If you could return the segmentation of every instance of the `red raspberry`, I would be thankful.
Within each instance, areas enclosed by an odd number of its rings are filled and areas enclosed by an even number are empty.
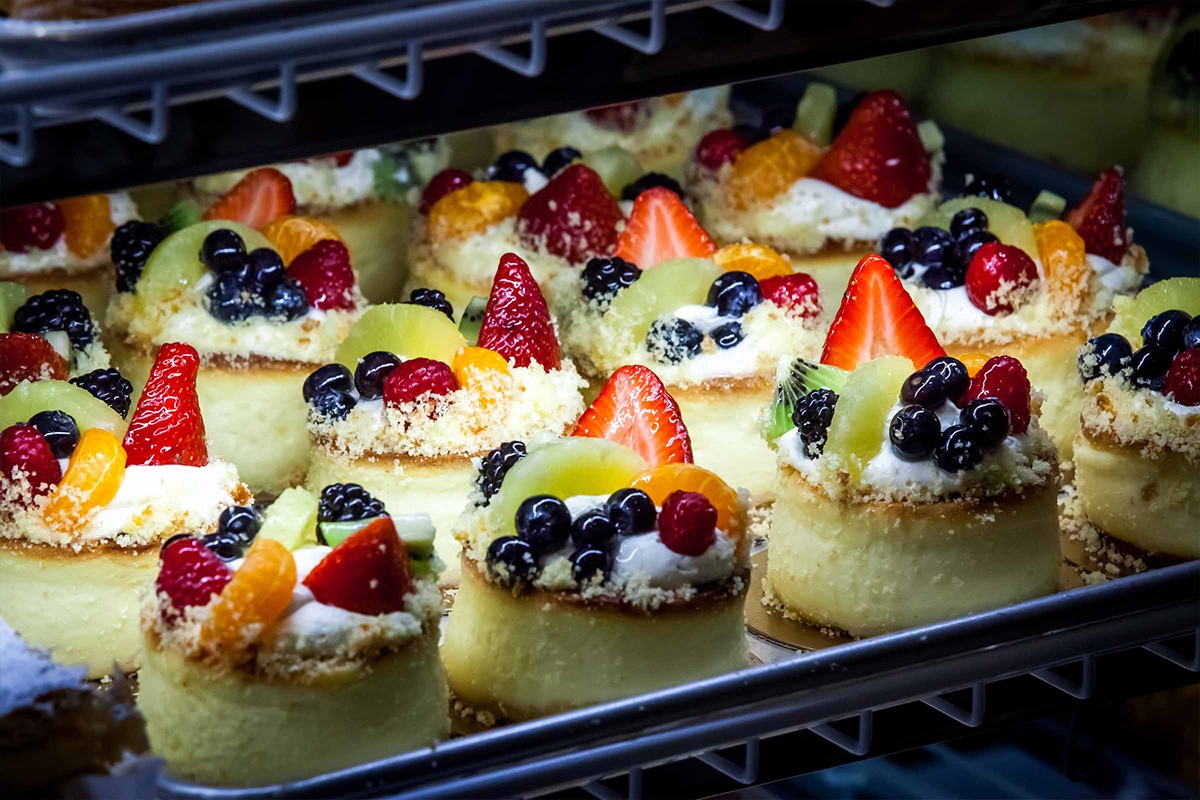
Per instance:
[[[168,465],[205,466],[209,462],[203,420],[196,387],[199,364],[199,355],[191,345],[179,343],[168,343],[161,346],[146,383],[131,417],[123,442],[129,465]]]
[[[822,312],[818,286],[816,282],[810,275],[803,273],[795,273],[790,275],[774,276],[760,281],[760,287],[764,298],[789,311],[791,315],[805,318],[816,317]]]
[[[695,151],[695,160],[707,169],[715,171],[727,163],[731,163],[740,152],[747,146],[748,142],[744,135],[735,129],[717,129],[710,132],[703,137],[698,144]]]
[[[412,402],[423,396],[432,395],[441,396],[457,390],[460,386],[450,367],[444,363],[430,358],[414,358],[401,363],[390,372],[384,382],[383,393],[385,404],[391,406]]]
[[[169,542],[164,548],[160,556],[160,570],[155,585],[157,594],[165,594],[170,601],[169,605],[164,604],[161,609],[164,620],[169,623],[174,622],[189,607],[207,605],[214,595],[219,594],[232,577],[233,572],[200,539],[193,537],[182,537]]]
[[[1015,357],[1003,355],[989,359],[975,376],[958,405],[965,407],[972,400],[989,397],[1001,400],[1009,411],[1012,434],[1017,435],[1026,432],[1031,418],[1030,401],[1031,386],[1025,369]]]
[[[718,514],[714,506],[703,494],[684,491],[675,491],[664,500],[658,522],[661,540],[667,548],[682,555],[698,556],[704,553],[715,541]]]
[[[0,435],[0,483],[17,482],[19,473],[28,479],[34,497],[46,494],[61,481],[62,473],[60,466],[43,434],[31,425],[19,424],[8,427]]]
[[[298,281],[305,289],[309,302],[313,307],[324,310],[355,308],[354,288],[356,279],[351,263],[349,251],[342,242],[330,238],[319,242],[296,257],[288,268],[288,275]]]
[[[29,333],[0,333],[0,396],[6,395],[22,381],[55,380],[66,380],[68,376],[68,363],[43,336]]]
[[[473,175],[461,169],[449,168],[439,172],[432,177],[422,193],[418,212],[426,216],[434,204],[443,197],[474,182]]]
[[[38,203],[6,209],[0,211],[0,246],[11,253],[25,253],[32,249],[46,250],[54,246],[66,229],[65,218],[59,207],[53,203]]]
[[[990,315],[1012,312],[1023,300],[1024,291],[1038,279],[1037,267],[1028,254],[1018,247],[992,242],[980,247],[970,262],[966,274],[966,290],[968,298],[974,305]]]
[[[1192,349],[1179,352],[1174,358],[1166,376],[1163,392],[1170,399],[1179,404],[1191,407],[1200,406],[1200,349]]]
[[[645,101],[630,101],[590,109],[586,111],[587,116],[598,126],[628,134],[636,130],[641,123],[650,113],[649,104]]]

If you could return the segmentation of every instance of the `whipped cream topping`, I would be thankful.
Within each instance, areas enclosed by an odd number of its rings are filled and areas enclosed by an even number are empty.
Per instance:
[[[15,276],[55,270],[74,272],[107,265],[112,262],[108,245],[97,248],[95,252],[85,257],[78,256],[71,252],[63,234],[50,248],[43,250],[34,249],[24,253],[13,253],[0,249],[0,280]],[[112,222],[115,227],[139,218],[136,206],[129,194],[125,192],[108,194]]]
[[[306,211],[330,210],[349,206],[375,198],[374,173],[376,163],[382,158],[382,151],[375,149],[357,150],[348,163],[339,167],[334,158],[328,157],[272,165],[289,178],[298,207]],[[247,174],[250,170],[239,170],[195,179],[192,186],[203,195],[222,196]]]
[[[1114,294],[1131,294],[1140,288],[1143,276],[1138,270],[1132,258],[1128,255],[1123,259],[1121,264],[1115,264],[1102,256],[1091,254],[1087,254],[1087,260],[1106,290]]]

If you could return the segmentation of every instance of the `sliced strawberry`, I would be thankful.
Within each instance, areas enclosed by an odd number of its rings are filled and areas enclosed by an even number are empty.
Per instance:
[[[685,257],[709,258],[716,250],[716,245],[710,236],[699,224],[677,194],[663,187],[655,187],[643,192],[636,198],[630,218],[616,245],[615,255],[632,263],[644,270],[670,259]]]
[[[205,466],[209,461],[205,437],[205,429],[196,389],[199,360],[198,352],[189,344],[169,343],[161,346],[144,388],[131,417],[123,444],[126,451],[128,465],[170,465]]]
[[[597,397],[581,417],[571,435],[575,436],[607,439],[626,446],[637,452],[652,466],[675,462],[693,462],[690,438],[677,403],[654,372],[641,365],[626,365],[613,372]]]
[[[1007,407],[1010,417],[1010,432],[1016,436],[1027,431],[1031,416],[1031,404],[1030,400],[1031,386],[1025,369],[1018,359],[1005,355],[990,358],[974,377],[966,393],[959,402],[963,406],[974,400],[982,398],[997,398]]]
[[[214,203],[204,214],[205,219],[222,219],[235,221],[259,230],[280,216],[296,213],[296,203],[290,180],[281,172],[273,168],[260,168],[251,171]]]
[[[595,171],[579,162],[559,172],[549,183],[525,202],[518,215],[517,228],[523,245],[544,249],[573,263],[582,263],[591,257],[609,255],[616,244],[619,225],[623,219],[619,206]]]
[[[29,333],[0,333],[0,396],[5,396],[22,381],[55,380],[66,380],[68,375],[68,363],[43,336]]]
[[[1079,205],[1068,213],[1066,220],[1079,234],[1084,241],[1087,253],[1100,256],[1114,263],[1120,263],[1129,247],[1129,232],[1126,225],[1123,170],[1117,165],[1101,173],[1088,195]]]
[[[929,157],[920,139],[916,124],[903,100],[894,91],[885,90],[868,93],[851,113],[848,121],[810,176],[827,182],[855,196],[892,208],[901,205],[914,195],[928,191],[932,168]]]
[[[23,475],[28,482],[34,497],[46,494],[62,480],[62,473],[60,465],[43,434],[33,425],[20,424],[7,427],[0,435],[0,485],[18,479],[18,475]]]
[[[348,249],[341,241],[326,239],[320,241],[293,259],[287,270],[290,277],[298,281],[305,290],[310,304],[314,307],[324,310],[340,309],[347,310],[355,308],[354,288],[356,283],[356,277],[352,267]]]
[[[160,556],[161,566],[155,584],[156,593],[167,597],[169,604],[162,606],[161,612],[166,622],[174,622],[190,607],[207,605],[214,595],[218,595],[230,581],[233,573],[199,538],[187,536],[175,539],[165,545]]]
[[[860,364],[884,355],[898,355],[909,358],[917,369],[923,368],[929,361],[946,354],[889,263],[878,255],[867,255],[860,261],[853,272],[840,306],[828,331],[820,362],[851,371]]]
[[[388,517],[382,517],[348,537],[322,559],[303,581],[318,602],[360,614],[377,615],[404,610],[404,597],[413,591],[413,576],[405,544],[396,532],[393,521]]]
[[[546,302],[525,261],[515,254],[507,253],[501,259],[492,285],[476,345],[496,351],[518,367],[527,367],[535,361],[546,369],[557,369],[560,365],[559,345]]]

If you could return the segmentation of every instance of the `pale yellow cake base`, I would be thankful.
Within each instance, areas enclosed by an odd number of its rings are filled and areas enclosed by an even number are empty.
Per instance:
[[[837,310],[854,269],[860,260],[872,250],[866,249],[846,251],[835,248],[822,253],[808,254],[788,253],[793,271],[807,273],[817,282],[823,316],[829,321]]]
[[[795,470],[785,466],[770,528],[766,594],[793,614],[809,622],[846,631],[855,636],[868,636],[914,627],[1000,607],[1056,591],[1060,558],[1055,483],[993,501],[951,501],[918,506],[895,503],[836,502],[804,481]]]
[[[145,719],[152,752],[166,760],[169,774],[212,785],[253,786],[304,778],[435,744],[449,736],[448,697],[444,672],[437,656],[437,629],[417,638],[397,653],[373,660],[366,669],[330,677],[309,685],[217,670],[162,649],[147,639],[145,663],[140,673],[138,707]]]
[[[691,439],[695,463],[714,472],[732,487],[749,490],[753,504],[769,503],[774,497],[777,478],[776,457],[759,430],[759,418],[772,399],[772,380],[752,380],[744,384],[735,381],[728,387],[702,385],[685,389],[671,388],[672,395],[678,402]]]
[[[1136,168],[1130,176],[1130,190],[1149,200],[1193,217],[1200,217],[1200,192],[1196,192],[1196,178],[1200,171],[1200,137],[1179,127],[1159,122],[1154,123]]]
[[[1200,465],[1189,461],[1180,453],[1162,452],[1151,458],[1138,449],[1094,440],[1082,433],[1075,442],[1075,481],[1081,504],[1089,522],[1110,536],[1149,552],[1189,558],[1200,558]]]
[[[81,271],[54,270],[32,273],[20,273],[0,276],[0,281],[12,281],[23,285],[31,296],[55,289],[67,289],[79,292],[85,305],[95,317],[102,318],[111,296],[115,289],[115,280],[111,266],[105,265]]]
[[[743,618],[744,592],[730,597],[702,598],[687,606],[642,613],[611,607],[577,605],[541,591],[517,596],[487,581],[472,564],[464,561],[461,582],[441,652],[452,694],[467,708],[509,721],[524,720],[639,694],[744,668],[749,665]]]
[[[360,290],[371,303],[386,303],[405,299],[400,295],[405,283],[407,267],[407,247],[411,223],[411,207],[407,204],[374,200],[313,215],[335,226],[350,251],[352,263],[358,274]]]
[[[157,574],[158,546],[151,546],[137,550],[112,547],[81,551],[0,539],[0,616],[34,646],[49,649],[55,662],[86,665],[89,678],[99,678],[112,673],[115,663],[122,671],[136,671],[141,663],[141,640],[138,621],[141,595]]]

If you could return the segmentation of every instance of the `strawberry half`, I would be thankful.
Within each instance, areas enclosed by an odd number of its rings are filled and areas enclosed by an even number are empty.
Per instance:
[[[696,220],[677,194],[663,187],[654,187],[643,192],[636,198],[630,218],[617,243],[615,255],[632,263],[644,270],[670,259],[686,257],[708,258],[717,250],[715,242]]]
[[[66,380],[68,376],[68,366],[66,361],[44,337],[29,333],[0,333],[0,396],[6,395],[22,381]]]
[[[579,420],[571,436],[609,439],[638,452],[652,467],[667,463],[689,463],[693,461],[690,438],[677,403],[654,372],[641,365],[626,365],[613,372],[599,394]]]
[[[577,162],[563,170],[523,204],[517,218],[517,229],[523,245],[544,249],[573,263],[582,263],[591,257],[609,255],[618,239],[618,227],[623,218],[617,202],[609,193],[599,175],[589,167]]]
[[[296,203],[290,180],[281,172],[273,168],[259,168],[248,173],[227,192],[210,206],[204,214],[205,220],[220,219],[235,221],[260,230],[278,217],[295,213]]]
[[[303,581],[318,602],[361,614],[376,615],[404,610],[404,597],[413,590],[412,571],[405,544],[396,532],[393,521],[383,516],[348,537],[322,559]]]
[[[884,90],[868,93],[852,112],[845,126],[812,172],[811,177],[830,183],[848,193],[890,208],[899,206],[916,194],[928,191],[932,167],[927,153],[919,137],[917,126],[903,100],[894,91]]]
[[[535,361],[548,370],[560,367],[559,345],[546,302],[525,261],[514,253],[508,253],[501,257],[484,313],[477,344],[501,354],[516,367],[527,367]]]
[[[1119,265],[1129,247],[1129,232],[1126,226],[1126,216],[1123,171],[1118,165],[1102,172],[1088,195],[1079,205],[1068,213],[1066,220],[1079,234],[1084,241],[1087,253],[1100,256]]]
[[[130,421],[123,444],[126,451],[128,465],[170,465],[205,466],[209,461],[205,438],[205,430],[196,388],[199,359],[197,351],[189,344],[169,343],[161,346]]]
[[[889,263],[879,255],[867,255],[860,261],[853,272],[840,306],[829,329],[820,361],[850,371],[862,363],[884,355],[898,355],[909,358],[917,369],[923,368],[929,361],[946,354]]]
[[[354,309],[356,305],[353,289],[356,283],[356,277],[351,264],[350,254],[344,243],[332,239],[323,239],[294,258],[288,268],[288,276],[299,282],[304,289],[309,302],[313,307],[324,310],[338,309],[347,310]]]

